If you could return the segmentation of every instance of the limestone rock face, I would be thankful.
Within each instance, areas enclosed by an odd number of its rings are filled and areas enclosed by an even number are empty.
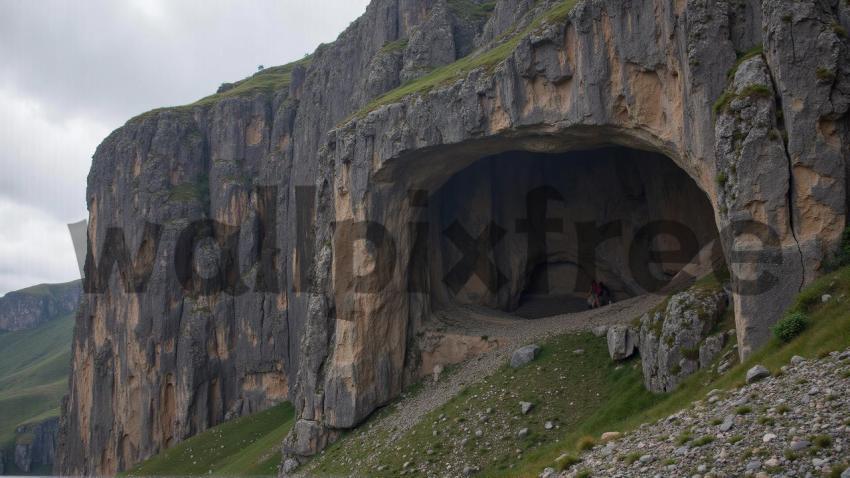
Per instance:
[[[280,87],[237,96],[233,87],[216,100],[143,114],[109,136],[96,152],[88,185],[90,269],[104,250],[112,227],[122,230],[131,253],[155,260],[143,294],[130,292],[114,276],[102,292],[85,295],[77,319],[71,389],[62,414],[58,471],[64,474],[112,474],[222,420],[290,398],[299,418],[283,449],[289,455],[311,455],[392,399],[419,373],[417,338],[434,308],[453,298],[429,264],[429,251],[449,249],[413,226],[440,218],[441,188],[481,159],[520,153],[516,161],[535,160],[536,155],[557,155],[569,163],[570,153],[614,147],[633,152],[620,158],[635,169],[648,154],[671,160],[714,212],[687,213],[690,201],[653,201],[650,194],[667,192],[666,174],[609,201],[613,207],[633,200],[651,218],[689,216],[711,225],[733,273],[733,299],[740,352],[745,355],[761,344],[795,292],[821,273],[821,261],[835,250],[846,217],[846,159],[849,155],[847,39],[840,33],[850,25],[847,3],[839,0],[763,1],[685,0],[676,2],[581,0],[568,12],[560,1],[499,0],[486,16],[469,16],[447,1],[377,0],[334,43],[321,46],[309,61],[291,67]],[[706,333],[684,307],[698,298],[680,297],[665,314],[680,327],[693,326],[673,350],[641,334],[641,347],[658,351],[652,364],[656,388],[668,388],[680,376],[672,368],[698,368]],[[492,262],[510,271],[504,290],[465,298],[510,309],[531,279],[534,245],[508,240]],[[449,61],[484,53],[463,62],[473,66],[406,96],[374,102],[384,93]],[[176,246],[191,223],[213,219],[192,227],[213,237],[224,255],[208,244],[192,255]],[[187,260],[213,280],[178,280],[174,264]],[[516,204],[493,195],[482,203],[490,213],[515,213]],[[628,268],[620,259],[604,266],[611,277]],[[755,261],[751,250],[763,243],[769,246]],[[628,174],[609,184],[629,184],[636,174]],[[220,264],[239,267],[216,277]],[[512,174],[525,187],[534,178]],[[684,346],[693,360],[677,356]],[[451,251],[440,267],[451,268]]]
[[[15,331],[35,328],[52,319],[73,313],[76,309],[80,299],[81,291],[80,281],[76,281],[66,284],[41,285],[19,291],[10,292],[0,298],[0,331]]]
[[[690,289],[673,295],[663,307],[656,311],[645,315],[641,320],[639,346],[646,389],[656,392],[668,392],[674,390],[681,380],[700,369],[709,365],[722,348],[716,350],[717,342],[723,340],[724,334],[708,336],[726,310],[728,298],[723,290],[695,286]]]

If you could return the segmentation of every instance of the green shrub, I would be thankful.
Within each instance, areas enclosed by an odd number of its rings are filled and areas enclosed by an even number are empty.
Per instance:
[[[700,447],[708,444],[713,442],[714,441],[714,437],[708,436],[703,436],[692,443],[693,447]]]
[[[777,338],[783,342],[789,342],[802,333],[807,328],[807,318],[804,313],[797,311],[789,314],[778,322],[773,328],[773,333]]]
[[[830,447],[832,444],[832,438],[827,435],[816,435],[811,437],[811,442],[818,448],[824,449]]]
[[[585,436],[580,438],[577,443],[576,448],[581,451],[587,451],[592,449],[596,444],[596,440],[591,436]]]

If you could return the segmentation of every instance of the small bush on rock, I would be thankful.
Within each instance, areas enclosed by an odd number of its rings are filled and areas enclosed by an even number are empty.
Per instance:
[[[806,329],[808,320],[806,316],[801,312],[797,311],[788,315],[779,321],[772,329],[775,336],[780,340],[784,342],[789,342],[802,333]]]

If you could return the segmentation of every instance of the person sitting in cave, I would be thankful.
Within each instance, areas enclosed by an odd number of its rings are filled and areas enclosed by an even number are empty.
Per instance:
[[[590,309],[598,308],[600,304],[600,299],[601,289],[599,284],[596,280],[592,280],[590,292],[588,299],[588,305]]]
[[[598,284],[600,292],[599,295],[599,305],[609,305],[613,303],[613,297],[611,292],[607,285],[600,281]]]

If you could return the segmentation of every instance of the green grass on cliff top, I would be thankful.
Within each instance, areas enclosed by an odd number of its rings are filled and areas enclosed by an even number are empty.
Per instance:
[[[129,121],[143,119],[164,111],[188,112],[197,107],[211,106],[227,98],[244,97],[260,94],[268,94],[287,87],[291,82],[291,75],[296,66],[308,66],[313,57],[309,56],[303,59],[283,65],[266,68],[249,77],[233,83],[231,88],[223,92],[210,95],[190,104],[181,106],[158,108],[147,112],[135,117]]]
[[[293,407],[287,402],[264,411],[224,423],[186,440],[140,464],[123,474],[125,476],[196,476],[203,475],[232,476],[276,476],[281,459],[280,447],[281,443],[293,424],[294,414]]]
[[[74,315],[72,314],[46,323],[35,329],[5,333],[0,336],[0,449],[11,447],[15,437],[15,429],[20,425],[58,416],[60,399],[67,392]]]
[[[504,60],[512,53],[524,38],[544,25],[564,21],[579,0],[562,0],[552,7],[546,12],[533,20],[526,28],[503,37],[499,44],[488,50],[473,53],[450,64],[435,69],[426,75],[403,85],[377,98],[351,117],[360,117],[377,108],[384,105],[398,102],[409,95],[425,93],[438,86],[458,80],[470,72],[478,68],[491,69]]]

